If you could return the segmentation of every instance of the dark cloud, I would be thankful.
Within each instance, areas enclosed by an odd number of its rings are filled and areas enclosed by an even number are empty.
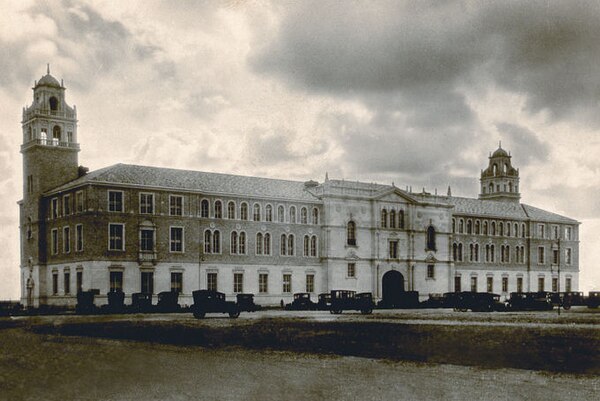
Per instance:
[[[534,161],[547,161],[550,150],[549,146],[538,138],[534,132],[522,126],[504,122],[496,124],[497,129],[501,134],[501,138],[507,138],[511,148],[516,149],[526,149],[526,152],[521,152],[518,157],[518,158],[522,167]]]

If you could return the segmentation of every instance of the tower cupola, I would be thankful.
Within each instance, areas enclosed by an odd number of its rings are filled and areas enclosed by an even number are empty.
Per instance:
[[[489,156],[489,163],[487,168],[481,171],[481,176],[480,181],[481,187],[479,199],[506,201],[519,201],[520,197],[519,188],[519,170],[513,167],[511,161],[511,155],[502,148],[500,143],[498,149]]]

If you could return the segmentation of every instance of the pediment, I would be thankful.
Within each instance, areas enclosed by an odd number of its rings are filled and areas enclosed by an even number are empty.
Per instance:
[[[373,198],[380,201],[394,202],[416,204],[420,203],[409,194],[402,190],[398,188],[392,188],[381,191]]]

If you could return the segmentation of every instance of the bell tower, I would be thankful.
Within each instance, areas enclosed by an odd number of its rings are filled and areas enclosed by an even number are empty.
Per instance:
[[[78,178],[78,159],[79,145],[77,141],[77,123],[76,108],[68,105],[65,99],[65,86],[52,76],[48,65],[47,74],[34,84],[32,105],[23,108],[22,119],[22,139],[21,152],[23,156],[23,199],[19,202],[20,218],[22,303],[32,306],[26,296],[26,286],[35,285],[34,293],[39,294],[45,280],[44,266],[46,257],[45,221],[47,212],[42,201],[42,195],[51,189]]]
[[[487,200],[508,201],[518,202],[520,198],[519,187],[519,170],[514,168],[511,163],[511,155],[501,148],[501,142],[498,149],[494,153],[489,156],[489,164],[487,168],[481,171],[481,176],[480,180],[481,188],[479,199]]]

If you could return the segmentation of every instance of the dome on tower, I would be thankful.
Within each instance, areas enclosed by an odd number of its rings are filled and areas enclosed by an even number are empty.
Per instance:
[[[509,156],[507,152],[505,150],[500,147],[492,154],[492,157],[507,157]]]
[[[44,76],[37,82],[36,87],[41,86],[48,86],[52,87],[61,88],[62,87],[56,78],[49,74],[48,74]]]

